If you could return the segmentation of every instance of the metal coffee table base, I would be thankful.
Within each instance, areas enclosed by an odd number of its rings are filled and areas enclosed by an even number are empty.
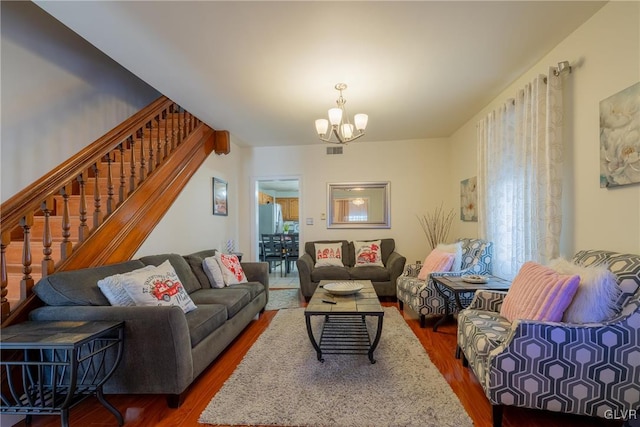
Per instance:
[[[319,343],[315,339],[312,328],[311,321],[312,314],[306,314],[305,317],[307,330],[310,341],[316,351],[318,360],[324,362],[323,354],[367,354],[369,359],[372,364],[376,363],[373,354],[379,343],[381,335],[383,323],[383,314],[375,315],[377,318],[377,329],[372,342],[367,328],[365,315],[338,315],[334,314],[325,316]]]

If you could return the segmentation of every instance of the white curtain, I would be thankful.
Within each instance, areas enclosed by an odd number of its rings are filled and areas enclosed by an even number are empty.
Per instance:
[[[515,99],[511,100],[479,122],[477,126],[478,150],[478,215],[480,236],[494,243],[493,275],[505,278],[514,278],[523,263],[530,260],[545,263],[558,256],[561,226],[562,162],[562,95],[561,76],[556,76],[551,68],[547,76],[540,76],[520,90]]]

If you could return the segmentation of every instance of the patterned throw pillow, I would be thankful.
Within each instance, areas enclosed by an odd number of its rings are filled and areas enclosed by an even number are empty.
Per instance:
[[[571,302],[578,288],[580,281],[580,275],[563,275],[548,267],[529,261],[523,265],[514,279],[501,307],[500,315],[511,321],[522,319],[557,322],[562,320],[563,314]]]
[[[354,241],[355,254],[356,260],[355,267],[369,266],[378,266],[385,267],[382,261],[381,248],[381,243],[380,239],[375,241]]]
[[[317,243],[314,244],[315,248],[316,260],[315,267],[332,266],[338,266],[343,267],[344,265],[342,261],[342,243],[337,243],[323,244]]]
[[[144,271],[140,271],[136,274],[132,274],[122,277],[122,284],[125,290],[134,302],[136,306],[180,306],[185,313],[197,308],[187,293],[179,279],[175,270],[168,260],[155,268]]]
[[[246,283],[248,281],[237,256],[229,254],[225,254],[218,252],[215,257],[220,267],[224,281],[225,286],[241,283]]]
[[[154,269],[157,267],[151,265],[125,273],[117,274],[103,278],[97,282],[98,287],[108,300],[112,306],[136,306],[135,302],[126,291],[123,286],[123,278],[129,276],[140,274]]]
[[[422,267],[418,275],[418,279],[422,280],[426,280],[431,273],[436,272],[448,272],[450,270],[455,258],[455,253],[443,252],[436,248],[432,250],[430,254],[426,257]]]
[[[215,256],[211,256],[204,259],[202,265],[204,271],[210,283],[212,288],[223,288],[225,285],[223,274],[218,261]]]

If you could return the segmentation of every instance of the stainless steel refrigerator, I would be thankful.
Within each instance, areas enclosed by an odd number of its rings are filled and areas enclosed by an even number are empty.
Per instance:
[[[279,204],[268,203],[270,204],[265,204],[259,205],[259,235],[268,234],[283,233],[283,219],[281,207]]]

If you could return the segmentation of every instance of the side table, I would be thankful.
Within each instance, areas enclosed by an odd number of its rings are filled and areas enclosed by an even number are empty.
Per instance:
[[[124,329],[124,322],[76,322],[70,321],[38,322],[32,321],[13,325],[3,329],[0,341],[2,375],[6,378],[6,387],[1,390],[0,413],[25,415],[27,424],[30,424],[32,415],[42,415],[61,414],[61,426],[67,427],[69,423],[69,409],[93,394],[116,418],[120,426],[125,423],[120,412],[105,399],[102,387],[114,372],[122,357]]]
[[[460,311],[464,308],[460,299],[460,294],[474,292],[478,290],[507,290],[511,287],[511,282],[507,280],[493,276],[487,276],[487,283],[472,283],[464,281],[464,277],[442,276],[432,276],[437,292],[441,295],[445,302],[445,315],[434,324],[433,331],[437,331],[437,329],[450,315],[449,307],[454,301]],[[445,289],[449,290],[452,295],[454,300],[453,302],[450,296],[445,293]]]

